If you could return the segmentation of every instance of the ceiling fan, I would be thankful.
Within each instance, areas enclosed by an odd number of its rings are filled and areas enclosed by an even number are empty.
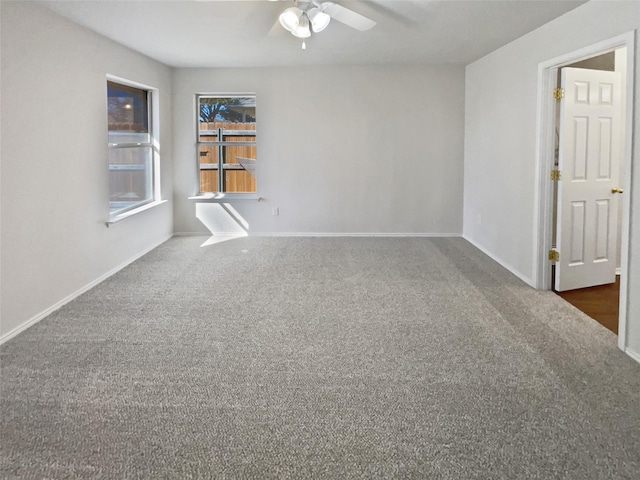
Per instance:
[[[284,10],[280,15],[278,19],[279,24],[293,35],[303,39],[310,37],[312,32],[318,33],[324,30],[329,24],[332,18],[348,26],[361,31],[369,30],[375,26],[376,22],[356,12],[331,1],[322,2],[317,0],[294,0],[295,5]]]

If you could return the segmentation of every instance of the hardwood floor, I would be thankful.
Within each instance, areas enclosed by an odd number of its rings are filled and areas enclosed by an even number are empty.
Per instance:
[[[616,275],[616,282],[611,284],[563,292],[555,292],[561,297],[594,319],[613,332],[618,334],[619,299],[620,281],[620,277]]]

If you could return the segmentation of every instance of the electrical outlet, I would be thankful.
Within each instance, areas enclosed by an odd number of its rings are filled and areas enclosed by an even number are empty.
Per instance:
[[[274,207],[272,210],[272,215],[274,216],[278,216],[279,214],[279,209],[278,207]]]

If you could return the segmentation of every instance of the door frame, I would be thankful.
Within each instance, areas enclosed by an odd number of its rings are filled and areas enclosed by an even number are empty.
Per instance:
[[[626,110],[624,129],[625,133],[622,164],[624,171],[624,181],[623,188],[628,194],[622,196],[621,263],[620,308],[619,312],[618,345],[621,350],[626,350],[628,286],[630,206],[630,192],[632,169],[632,152],[634,105],[633,90],[634,80],[635,32],[631,31],[546,61],[538,64],[538,95],[536,153],[535,168],[536,172],[535,185],[535,220],[534,230],[537,231],[534,262],[535,284],[537,289],[552,290],[551,276],[552,266],[546,255],[552,246],[553,210],[553,182],[549,176],[554,164],[555,127],[556,101],[551,93],[556,86],[558,69],[585,59],[607,53],[622,47],[627,47]]]

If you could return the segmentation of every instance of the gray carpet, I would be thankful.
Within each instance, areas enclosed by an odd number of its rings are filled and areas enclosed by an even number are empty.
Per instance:
[[[640,478],[640,366],[617,349],[615,336],[552,293],[532,290],[462,239],[374,238],[244,238],[204,247],[205,238],[185,237],[171,240],[1,347],[1,478],[248,478],[611,479]]]

